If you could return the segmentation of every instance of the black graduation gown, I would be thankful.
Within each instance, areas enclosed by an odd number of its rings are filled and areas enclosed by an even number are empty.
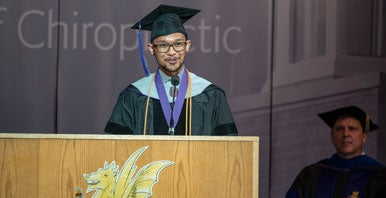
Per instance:
[[[234,122],[233,117],[226,99],[225,94],[220,88],[212,84],[211,84],[203,90],[202,93],[192,97],[192,135],[215,135],[219,136],[224,135],[236,135],[238,134],[236,126]],[[143,134],[144,119],[146,108],[147,96],[142,93],[133,85],[129,85],[126,90],[121,93],[115,106],[112,114],[105,128],[105,133],[120,134]],[[159,99],[151,98],[150,99],[148,110],[146,135],[167,135],[169,128],[163,113]],[[175,128],[175,135],[185,135],[185,110],[186,98],[177,124]]]
[[[351,159],[341,159],[335,153],[331,158],[323,160],[315,164],[310,165],[304,168],[299,174],[293,183],[286,195],[287,198],[371,198],[386,197],[386,168],[378,162],[366,155],[362,155]]]

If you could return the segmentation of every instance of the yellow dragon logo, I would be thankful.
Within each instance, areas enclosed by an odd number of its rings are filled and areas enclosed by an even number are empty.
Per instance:
[[[148,147],[143,147],[134,152],[127,160],[120,171],[114,160],[110,165],[105,161],[104,168],[99,168],[98,171],[88,174],[82,174],[88,184],[88,188],[86,192],[96,191],[92,197],[95,198],[113,198],[130,197],[147,198],[152,195],[152,188],[158,181],[159,173],[166,167],[174,164],[174,162],[165,160],[158,161],[147,164],[143,167],[135,174],[137,167],[135,164],[138,159]]]

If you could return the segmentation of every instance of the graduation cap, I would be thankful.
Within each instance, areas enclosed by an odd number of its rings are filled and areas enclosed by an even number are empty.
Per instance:
[[[161,4],[156,8],[134,25],[130,28],[134,29],[145,30],[151,31],[151,41],[158,37],[178,32],[184,34],[187,38],[187,33],[183,25],[187,21],[199,12],[201,11],[199,10],[189,8],[166,5]]]
[[[334,125],[338,118],[342,117],[343,116],[351,117],[355,118],[360,121],[365,132],[369,132],[378,129],[379,127],[371,121],[368,114],[366,113],[361,109],[355,106],[351,106],[347,107],[341,108],[338,109],[323,113],[317,115],[332,129]]]
[[[146,30],[151,31],[151,42],[158,37],[167,35],[175,33],[180,33],[184,34],[187,39],[188,36],[183,24],[199,12],[201,11],[199,10],[189,8],[181,7],[166,5],[161,4],[138,22],[131,27],[133,29],[139,29],[138,36],[142,64],[146,74],[148,77],[149,73],[144,57],[142,47],[142,39],[141,30]]]

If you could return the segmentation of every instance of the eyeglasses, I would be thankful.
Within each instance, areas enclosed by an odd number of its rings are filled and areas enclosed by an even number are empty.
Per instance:
[[[182,42],[178,42],[171,44],[164,43],[156,44],[152,44],[156,49],[159,53],[165,53],[169,51],[170,50],[170,46],[172,46],[174,50],[174,51],[179,52],[185,49],[186,43],[186,41]]]

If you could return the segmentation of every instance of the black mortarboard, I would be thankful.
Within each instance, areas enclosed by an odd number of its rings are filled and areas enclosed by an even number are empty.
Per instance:
[[[359,120],[362,125],[363,129],[365,132],[369,132],[378,129],[378,126],[372,122],[367,113],[366,113],[361,109],[355,106],[348,106],[350,107],[346,107],[337,109],[327,112],[319,114],[318,115],[330,128],[334,128],[333,127],[338,118],[344,116],[356,118],[358,120]]]
[[[151,31],[151,42],[157,37],[179,32],[184,34],[187,39],[187,33],[183,25],[187,21],[195,15],[201,11],[194,9],[181,7],[165,5],[161,5],[156,8],[134,25],[130,28],[134,29],[145,30]]]

